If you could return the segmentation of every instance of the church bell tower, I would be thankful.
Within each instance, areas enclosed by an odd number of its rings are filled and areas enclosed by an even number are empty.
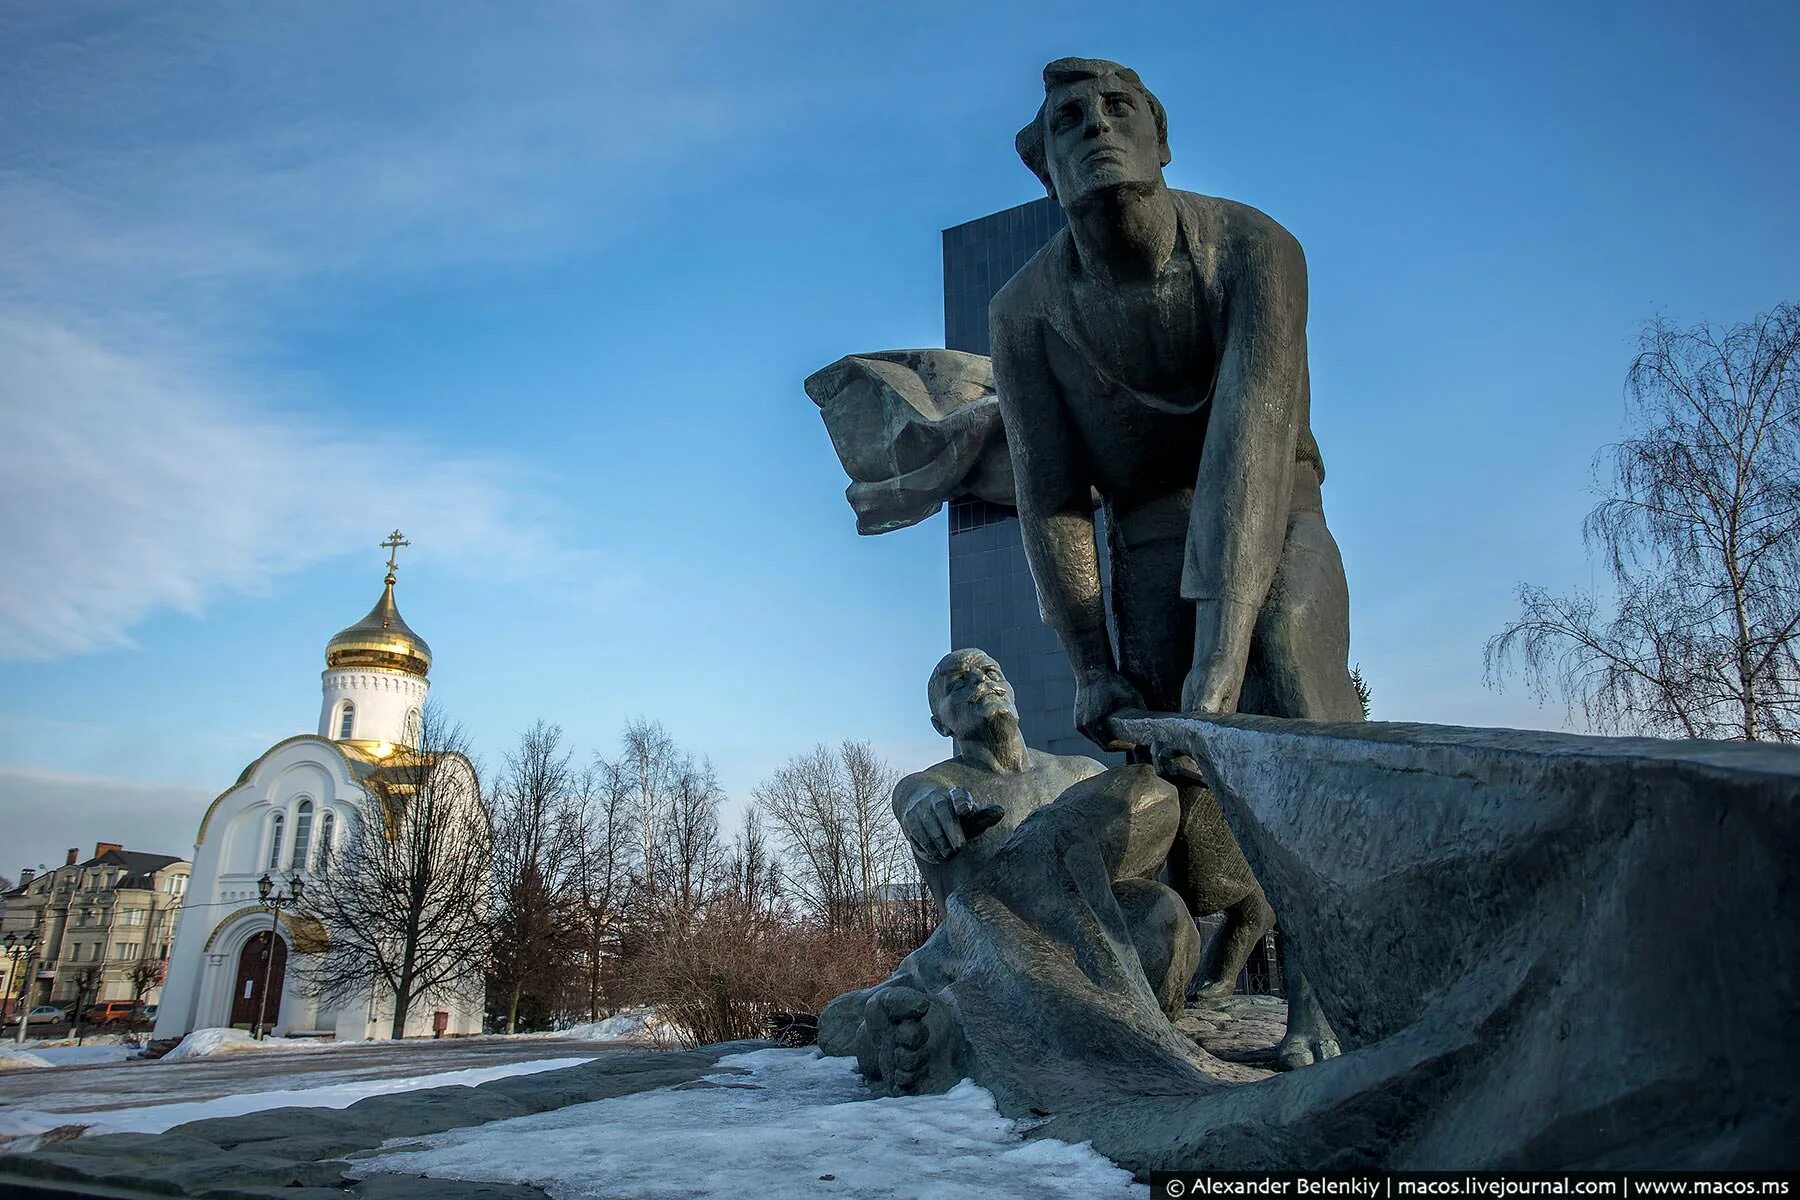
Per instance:
[[[319,735],[337,741],[349,741],[373,747],[417,744],[422,710],[429,688],[430,650],[426,642],[406,625],[395,604],[396,558],[399,548],[410,544],[397,529],[381,545],[390,550],[383,594],[368,615],[334,635],[327,644]]]

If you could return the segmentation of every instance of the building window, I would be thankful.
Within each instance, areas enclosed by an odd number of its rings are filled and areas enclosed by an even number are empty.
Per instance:
[[[129,960],[138,958],[139,947],[132,943],[114,943],[114,960]]]
[[[341,711],[339,720],[337,737],[341,740],[350,738],[353,731],[355,710],[354,704],[346,702]]]
[[[278,812],[272,816],[272,831],[271,846],[267,866],[270,871],[279,870],[283,838],[284,815]]]
[[[313,817],[313,806],[311,800],[302,800],[298,806],[293,848],[290,864],[291,869],[299,870],[307,868],[311,828]]]
[[[122,912],[121,921],[122,925],[129,927],[142,926],[145,922],[146,911],[142,909],[127,909]]]
[[[328,866],[333,847],[335,828],[335,814],[328,810],[322,815],[320,839],[316,860],[317,869],[324,870]]]
[[[407,746],[416,748],[420,740],[421,726],[421,714],[419,709],[413,708],[408,710],[404,723],[402,743]]]

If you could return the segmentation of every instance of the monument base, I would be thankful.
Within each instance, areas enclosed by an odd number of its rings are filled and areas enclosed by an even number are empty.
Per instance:
[[[1279,1076],[1185,1037],[1158,1010],[1107,906],[1119,846],[1154,854],[1160,826],[1120,798],[1085,815],[1057,803],[1025,820],[995,860],[1007,867],[954,896],[943,927],[902,969],[954,1046],[957,1068],[991,1090],[1007,1115],[1043,1117],[1040,1133],[1093,1146],[1129,1169],[1771,1169],[1800,1165],[1800,861],[1800,748],[1427,726],[1132,714],[1115,726],[1134,742],[1194,756],[1298,950],[1345,1051],[1342,1057]]]

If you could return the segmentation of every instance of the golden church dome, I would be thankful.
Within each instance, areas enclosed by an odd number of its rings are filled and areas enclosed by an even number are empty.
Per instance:
[[[395,577],[391,570],[386,577],[383,595],[367,616],[333,636],[326,645],[327,668],[354,667],[385,668],[405,671],[422,677],[428,674],[431,663],[431,652],[426,641],[410,629],[399,614],[394,598]]]

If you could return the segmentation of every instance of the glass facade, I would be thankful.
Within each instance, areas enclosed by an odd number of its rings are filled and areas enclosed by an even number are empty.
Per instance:
[[[951,501],[949,530],[950,637],[952,648],[980,648],[999,661],[1015,691],[1024,738],[1031,747],[1056,753],[1088,755],[1121,762],[1121,755],[1102,755],[1074,730],[1073,717],[1074,678],[1055,633],[1042,621],[1014,510],[979,500]],[[946,348],[989,354],[988,304],[993,296],[1067,221],[1056,202],[1045,198],[943,230]]]

